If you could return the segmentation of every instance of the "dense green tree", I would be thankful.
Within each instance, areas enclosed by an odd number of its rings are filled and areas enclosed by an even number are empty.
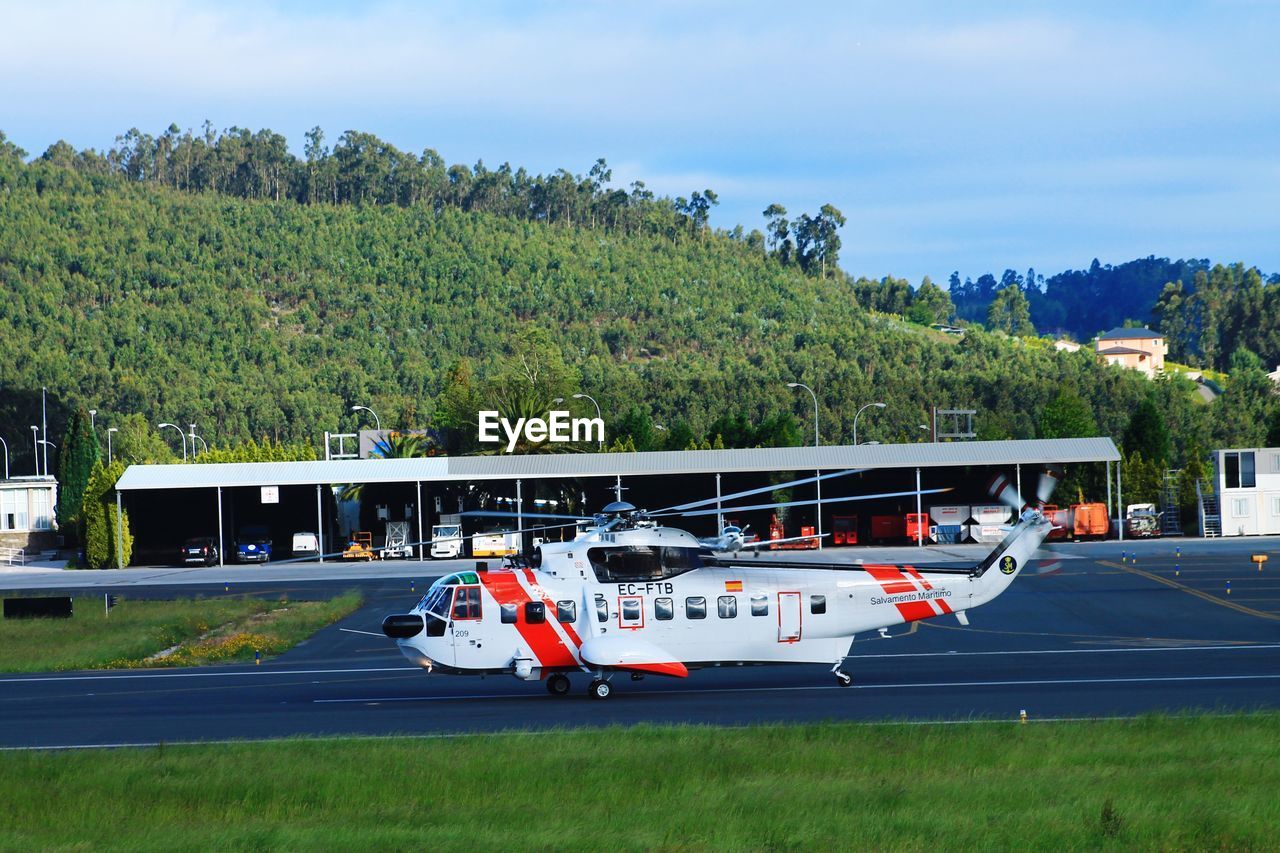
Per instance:
[[[1097,426],[1092,412],[1089,406],[1076,392],[1069,390],[1061,390],[1051,399],[1041,412],[1038,433],[1040,438],[1064,438],[1089,437],[1097,434]]]
[[[989,307],[987,315],[987,327],[993,331],[1001,331],[1014,336],[1035,335],[1035,327],[1031,324],[1029,302],[1020,287],[1012,284],[998,291]]]
[[[77,407],[73,412],[62,437],[59,458],[59,482],[57,516],[61,527],[79,539],[81,509],[90,476],[101,458],[96,436],[91,426],[92,419],[85,408]]]
[[[84,545],[88,566],[94,569],[127,567],[131,561],[133,542],[127,512],[123,513],[121,529],[117,530],[117,513],[115,485],[124,472],[127,464],[118,460],[110,465],[99,463],[94,469],[89,479],[82,507],[82,523],[84,530]]]
[[[1125,430],[1122,442],[1126,453],[1139,454],[1154,463],[1165,463],[1170,457],[1171,445],[1169,431],[1162,413],[1152,398],[1141,401],[1134,411]]]

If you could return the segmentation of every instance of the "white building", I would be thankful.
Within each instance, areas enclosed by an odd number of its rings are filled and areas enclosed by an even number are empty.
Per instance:
[[[1222,449],[1214,452],[1215,481],[1221,520],[1221,532],[1223,536],[1280,534],[1280,448]]]
[[[0,480],[0,562],[5,562],[5,555],[20,550],[27,553],[54,548],[57,544],[55,509],[57,501],[57,482],[53,477],[33,476]]]

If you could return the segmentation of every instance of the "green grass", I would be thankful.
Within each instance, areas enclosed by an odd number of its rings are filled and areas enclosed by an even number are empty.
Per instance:
[[[323,627],[354,611],[361,603],[359,592],[351,591],[328,601],[306,602],[268,601],[252,598],[224,598],[164,601],[121,601],[106,617],[101,597],[76,598],[73,619],[0,620],[0,672],[34,672],[58,670],[187,665],[252,660],[256,651],[266,656],[284,652]],[[177,653],[156,662],[147,658],[176,645],[180,646]]]
[[[1274,849],[1280,812],[1280,714],[1230,717],[1160,717],[1084,723],[766,726],[737,729],[674,727],[437,739],[301,741],[76,752],[0,753],[0,847],[15,849],[380,849],[679,848],[999,849]]]

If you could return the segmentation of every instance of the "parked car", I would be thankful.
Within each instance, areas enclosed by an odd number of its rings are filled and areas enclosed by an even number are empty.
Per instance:
[[[301,557],[318,557],[320,552],[318,534],[311,532],[295,532],[292,537],[292,556],[296,558]]]
[[[258,562],[265,563],[270,561],[272,554],[272,541],[267,527],[259,525],[243,527],[236,540],[237,558],[239,562]]]
[[[187,539],[179,551],[179,558],[182,565],[201,564],[207,566],[216,565],[219,561],[219,555],[216,543],[213,537],[204,536]]]

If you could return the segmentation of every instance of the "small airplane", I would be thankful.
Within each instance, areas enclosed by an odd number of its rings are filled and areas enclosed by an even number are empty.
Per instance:
[[[828,534],[791,537],[782,539],[764,540],[753,542],[746,542],[746,532],[749,528],[750,524],[739,527],[733,524],[728,524],[723,527],[719,536],[698,538],[699,543],[706,549],[713,552],[729,552],[738,553],[744,550],[749,550],[772,547],[779,544],[799,541],[816,540],[824,537]]]
[[[853,678],[841,668],[856,634],[950,614],[967,626],[967,611],[996,599],[1029,563],[1052,527],[1040,511],[1059,476],[1051,469],[1042,475],[1036,503],[1025,506],[1006,484],[998,496],[1022,510],[1018,520],[988,557],[970,567],[752,560],[745,562],[712,553],[712,547],[684,530],[660,525],[663,516],[719,513],[698,507],[742,497],[751,491],[647,513],[622,500],[607,505],[588,528],[569,541],[541,543],[527,560],[501,569],[457,572],[438,579],[410,612],[387,616],[381,628],[408,659],[429,672],[456,674],[509,674],[526,681],[545,679],[549,693],[563,696],[571,691],[570,673],[589,674],[588,696],[602,701],[612,694],[611,678],[622,672],[637,680],[651,674],[686,678],[691,670],[709,666],[830,663],[837,683],[848,687]],[[822,475],[822,479],[847,475],[852,471]],[[835,500],[866,500],[885,494]]]

